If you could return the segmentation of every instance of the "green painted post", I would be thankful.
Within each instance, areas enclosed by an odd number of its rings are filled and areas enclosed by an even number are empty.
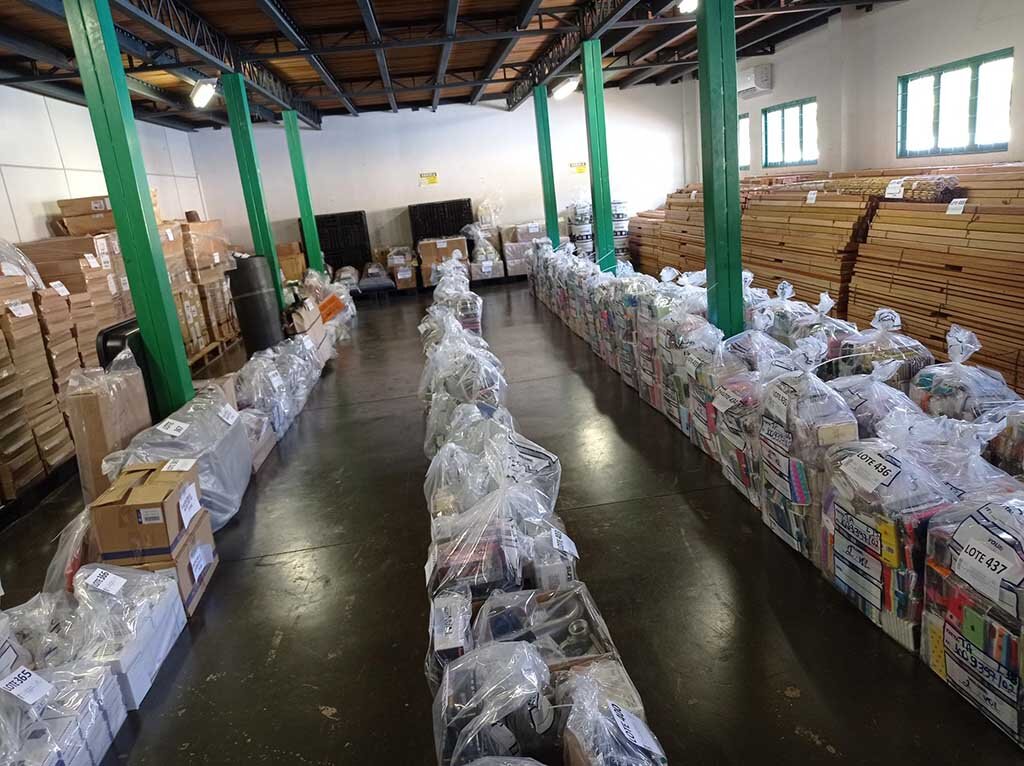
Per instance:
[[[538,149],[540,161],[546,227],[547,235],[556,248],[560,242],[560,236],[550,131],[550,121],[548,105],[548,91],[545,85],[534,87],[534,99]]]
[[[284,122],[300,213],[301,224],[306,248],[309,267],[324,273],[324,261],[308,186],[297,115],[294,110],[283,111]]]
[[[734,0],[702,0],[697,11],[699,59],[699,81],[706,253],[709,318],[728,337],[741,332],[744,325],[740,224],[739,167],[737,129],[736,53]]]
[[[284,309],[285,305],[281,274],[263,191],[258,156],[256,152],[247,96],[242,75],[235,73],[223,73],[220,78],[228,113],[231,131],[256,255],[264,256],[268,261],[280,308]]]
[[[159,237],[120,52],[108,0],[64,0],[64,7],[97,144],[146,355],[159,416],[169,414],[189,401],[195,394]]]
[[[597,262],[603,272],[615,271],[616,263],[614,248],[606,130],[604,107],[604,83],[601,44],[600,40],[588,40],[583,43],[583,79],[590,166],[595,254]]]

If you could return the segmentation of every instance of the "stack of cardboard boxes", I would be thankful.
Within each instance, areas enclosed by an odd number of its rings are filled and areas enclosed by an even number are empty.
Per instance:
[[[284,281],[302,281],[306,268],[306,259],[302,249],[301,243],[297,242],[276,243],[276,251],[280,268],[284,277]]]
[[[5,500],[14,500],[22,489],[44,475],[44,469],[31,427],[22,408],[22,386],[6,341],[6,335],[0,332],[0,489]]]
[[[58,200],[57,204],[62,216],[56,220],[57,227],[71,236],[75,236],[115,230],[115,224],[111,202],[109,196],[93,196],[87,197]],[[156,189],[151,189],[150,193],[156,220],[161,220]]]
[[[158,232],[180,327],[186,349],[186,353],[191,356],[200,354],[211,342],[204,317],[200,295],[193,278],[186,253],[186,245],[181,224],[174,222],[161,222],[158,227]]]
[[[181,225],[184,252],[191,282],[195,285],[208,335],[211,341],[228,341],[239,333],[226,272],[234,267],[234,260],[220,220],[202,222],[187,222]]]
[[[58,396],[66,392],[69,379],[73,370],[80,367],[80,359],[68,302],[70,294],[66,287],[60,282],[54,282],[55,286],[34,292],[35,302],[55,391]]]
[[[219,562],[209,514],[202,506],[196,459],[179,459],[132,465],[125,468],[111,486],[90,504],[91,523],[100,561],[158,572],[165,572],[175,578],[186,613],[193,615]]]
[[[444,261],[456,258],[464,263],[468,263],[468,246],[465,237],[455,237],[420,240],[417,247],[420,262],[422,276],[424,285],[436,285],[441,275],[436,267]]]

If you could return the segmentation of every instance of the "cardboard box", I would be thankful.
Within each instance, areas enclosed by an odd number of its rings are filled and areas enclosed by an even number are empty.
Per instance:
[[[278,257],[279,265],[284,275],[286,281],[302,281],[307,267],[305,256],[302,252],[297,253],[278,253]]]
[[[545,224],[543,221],[532,221],[516,225],[516,236],[515,241],[521,243],[529,243],[536,239],[547,236]]]
[[[417,284],[415,269],[410,263],[406,265],[391,266],[390,271],[391,276],[398,290],[416,288]]]
[[[508,277],[519,276],[526,276],[529,272],[529,258],[506,258],[505,265],[505,272]]]
[[[501,278],[505,276],[505,270],[504,265],[501,260],[487,260],[470,264],[471,280],[487,280]]]
[[[208,386],[214,386],[219,389],[228,403],[235,409],[239,409],[236,394],[236,387],[237,373],[233,372],[223,376],[205,379],[198,379],[193,381],[196,388]]]
[[[422,265],[429,265],[456,257],[465,261],[468,257],[468,246],[465,237],[452,237],[444,239],[426,239],[419,242],[417,248]]]
[[[210,268],[226,262],[230,253],[223,225],[221,220],[210,220],[202,222],[186,222],[179,224],[183,250],[189,267],[194,270]]]
[[[209,514],[205,509],[201,509],[189,526],[180,545],[171,557],[163,561],[140,564],[137,568],[159,573],[165,573],[177,582],[178,590],[186,613],[189,617],[193,616],[206,590],[219,563]]]
[[[275,247],[278,256],[298,255],[303,254],[302,244],[300,242],[295,241],[291,242],[276,243]]]
[[[141,370],[129,373],[119,373],[115,376],[97,371],[94,377],[96,385],[79,388],[65,397],[65,410],[75,445],[82,489],[86,503],[90,503],[110,486],[110,482],[101,471],[102,459],[112,452],[124,448],[135,435],[153,424]]]
[[[257,473],[273,449],[277,442],[277,438],[273,429],[268,424],[254,446],[253,453],[253,465],[252,470],[254,474]]]
[[[155,562],[175,557],[183,543],[186,531],[200,511],[200,491],[196,461],[178,460],[132,465],[124,469],[111,486],[90,504],[90,517],[102,560],[123,565]]]

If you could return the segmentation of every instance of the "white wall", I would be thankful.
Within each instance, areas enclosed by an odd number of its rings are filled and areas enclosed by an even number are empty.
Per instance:
[[[876,5],[870,14],[851,8],[830,18],[828,25],[779,46],[775,55],[740,60],[740,70],[765,62],[773,63],[775,86],[770,94],[738,101],[739,113],[751,113],[752,174],[761,174],[761,110],[776,104],[812,96],[817,97],[820,159],[815,169],[836,170],[907,165],[944,165],[992,162],[1024,159],[1024,0],[909,0],[891,5]],[[1011,109],[1012,135],[1008,152],[897,159],[897,80],[899,76],[1008,47],[1015,48],[1014,96]],[[685,145],[699,140],[688,126]],[[769,172],[785,173],[784,167]]]
[[[15,242],[33,240],[53,235],[47,225],[48,219],[58,214],[56,199],[105,194],[106,188],[89,116],[85,108],[7,87],[0,88],[0,237]],[[140,121],[137,128],[150,186],[158,190],[161,213],[168,218],[180,218],[188,208],[206,212],[187,134]]]
[[[302,131],[302,141],[315,213],[366,210],[374,246],[409,244],[411,237],[406,206],[416,203],[470,197],[476,206],[488,196],[500,195],[504,206],[502,220],[513,223],[543,216],[533,105],[530,100],[513,113],[489,106],[448,106],[433,112],[368,113],[357,117],[327,117],[321,131]],[[683,86],[605,91],[612,196],[627,201],[632,211],[663,204],[666,194],[683,185]],[[190,138],[210,217],[223,218],[234,243],[252,245],[229,130],[193,132]],[[278,242],[298,239],[298,210],[283,128],[263,125],[254,129],[268,208]],[[550,101],[553,154],[559,205],[564,208],[579,194],[589,199],[589,175],[576,175],[569,163],[588,161],[583,99],[578,92],[564,101]],[[418,173],[434,171],[440,176],[438,186],[420,188]]]

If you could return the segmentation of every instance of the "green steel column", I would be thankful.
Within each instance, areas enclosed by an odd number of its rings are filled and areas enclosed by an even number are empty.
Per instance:
[[[601,40],[588,40],[583,43],[583,79],[590,166],[595,254],[597,262],[602,271],[614,271],[616,266],[614,251],[611,200],[604,104],[604,80],[602,66]]]
[[[260,168],[255,146],[245,85],[242,76],[236,73],[223,73],[220,78],[229,118],[230,125],[254,246],[255,254],[266,257],[277,294],[279,306],[283,311],[285,305],[280,269],[262,187]]]
[[[110,199],[130,287],[144,344],[160,417],[180,408],[194,396],[194,389],[162,251],[120,52],[108,0],[64,0],[64,7]]]
[[[739,168],[737,126],[736,54],[734,0],[701,0],[697,13],[700,106],[706,253],[709,317],[728,337],[742,331],[744,322],[740,226]]]
[[[560,241],[560,237],[550,132],[550,122],[548,104],[548,91],[545,85],[534,87],[535,116],[543,195],[547,236],[557,248]]]
[[[304,161],[297,115],[293,109],[282,112],[300,212],[301,225],[307,250],[308,266],[313,269],[324,273],[324,262],[309,190]]]

